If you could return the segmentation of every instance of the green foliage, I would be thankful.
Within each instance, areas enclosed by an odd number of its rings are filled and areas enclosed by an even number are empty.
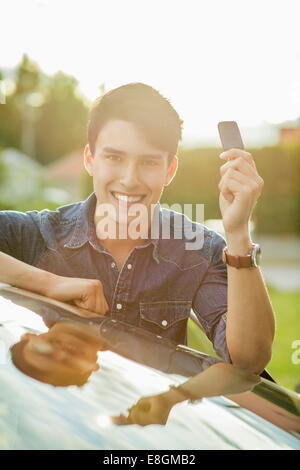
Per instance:
[[[4,163],[0,157],[0,186],[2,185],[5,180],[6,176],[6,168],[4,164]]]
[[[292,348],[292,343],[296,340],[300,340],[300,326],[299,322],[300,314],[300,292],[283,292],[273,288],[268,289],[274,311],[276,320],[276,331],[273,345],[272,358],[267,368],[271,374],[279,384],[294,390],[296,385],[300,383],[300,364],[294,364],[292,360],[292,354],[296,350]]]
[[[40,80],[40,76],[41,74],[38,65],[31,61],[25,53],[22,60],[17,69],[16,94],[20,95],[26,93],[37,90],[39,86]]]
[[[218,357],[213,348],[212,344],[203,331],[190,319],[188,321],[188,346],[192,348],[200,351],[210,355],[214,357]]]
[[[32,62],[25,54],[20,64],[16,67],[15,74],[16,87],[14,93],[8,96],[5,105],[0,106],[0,147],[12,147],[22,151],[44,164],[50,163],[61,156],[84,146],[86,142],[86,127],[88,115],[88,103],[77,94],[77,80],[73,77],[60,72],[51,77],[44,74],[34,62]],[[23,130],[31,126],[34,136],[34,147],[24,149]]]
[[[258,172],[264,180],[264,188],[253,213],[252,217],[256,225],[256,232],[277,234],[284,233],[300,233],[300,146],[277,146],[258,149],[249,149],[255,159]],[[220,177],[219,168],[223,163],[219,158],[220,148],[201,148],[189,150],[182,148],[179,152],[179,166],[176,176],[172,182],[165,190],[161,201],[170,205],[174,203],[204,203],[204,219],[220,218],[218,184]]]
[[[46,163],[73,150],[84,147],[86,140],[86,125],[88,117],[88,109],[84,102],[76,94],[77,81],[72,77],[67,76],[60,72],[54,76],[49,85],[47,92],[45,103],[41,108],[39,120],[36,126],[37,137],[36,138],[38,159],[42,163]]]

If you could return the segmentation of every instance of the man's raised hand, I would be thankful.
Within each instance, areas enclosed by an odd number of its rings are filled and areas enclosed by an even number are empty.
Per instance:
[[[237,149],[232,149],[221,154],[219,157],[227,162],[220,167],[220,172],[221,178],[218,186],[220,191],[219,203],[225,232],[231,233],[240,231],[247,227],[249,221],[254,207],[257,200],[260,195],[263,188],[264,182],[257,171],[254,160],[251,154],[243,150]]]

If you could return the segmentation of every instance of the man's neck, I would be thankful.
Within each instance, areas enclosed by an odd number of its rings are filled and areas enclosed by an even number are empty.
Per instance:
[[[101,243],[113,256],[117,262],[120,270],[122,266],[131,250],[136,246],[144,244],[148,239],[142,237],[135,239],[129,237],[128,234],[127,227],[125,233],[127,235],[126,238],[118,235],[123,232],[119,229],[119,225],[120,224],[116,223],[116,237],[110,237],[106,234],[102,234],[96,229],[96,234]],[[94,221],[95,227],[99,227],[99,217],[97,217],[95,212]]]
[[[131,238],[123,239],[112,239],[108,238],[102,239],[100,238],[101,243],[111,252],[116,251],[126,251],[129,253],[131,249],[137,246],[144,244],[147,241],[144,239],[129,239]]]

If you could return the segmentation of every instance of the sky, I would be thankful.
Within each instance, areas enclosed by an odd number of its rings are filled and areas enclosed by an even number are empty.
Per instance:
[[[140,81],[151,85],[168,98],[184,121],[183,142],[198,142],[206,144],[218,141],[217,122],[224,120],[234,120],[238,122],[246,145],[272,143],[277,135],[271,125],[296,118],[300,115],[300,0],[50,0],[0,0],[0,68],[14,67],[25,53],[41,67],[44,72],[51,74],[61,70],[78,78],[81,92],[92,101],[99,95],[99,86],[104,82],[106,91],[126,83]]]

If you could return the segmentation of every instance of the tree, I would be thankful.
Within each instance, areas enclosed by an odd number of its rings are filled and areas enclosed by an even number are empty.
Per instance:
[[[41,114],[36,126],[37,150],[37,158],[40,162],[45,163],[49,162],[67,153],[84,146],[86,139],[86,126],[88,115],[88,108],[86,103],[77,95],[76,91],[78,83],[75,78],[67,75],[62,72],[57,72],[48,83],[45,103],[41,108]]]
[[[13,147],[23,151],[43,164],[47,164],[65,154],[84,146],[86,139],[86,126],[88,115],[88,103],[77,93],[78,81],[73,77],[60,72],[52,76],[48,76],[25,54],[14,72],[16,84],[15,91],[7,97],[6,104],[0,106],[0,147]]]

